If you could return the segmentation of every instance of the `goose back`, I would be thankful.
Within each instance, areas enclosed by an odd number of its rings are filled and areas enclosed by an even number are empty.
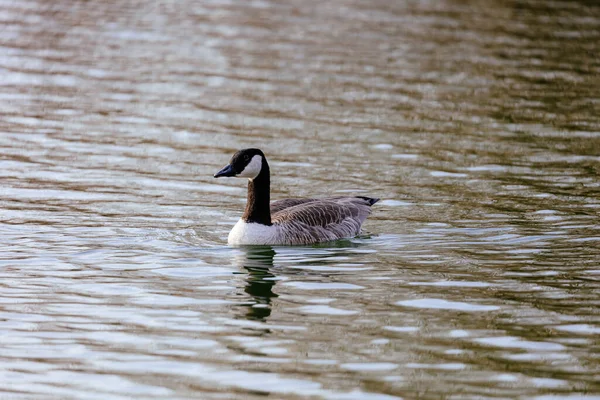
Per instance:
[[[273,201],[270,205],[270,209],[271,215],[288,208],[298,205],[315,201],[318,199],[310,198],[287,198],[289,199],[284,199]]]

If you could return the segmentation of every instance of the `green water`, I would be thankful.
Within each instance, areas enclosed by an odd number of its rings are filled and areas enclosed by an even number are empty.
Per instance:
[[[600,8],[592,1],[517,2],[257,1],[5,1],[0,1],[0,243],[0,397],[11,399],[190,399],[489,399],[599,398],[600,343],[600,79]],[[237,149],[260,146],[268,156],[272,174],[272,198],[353,194],[380,197],[361,237],[314,247],[227,248],[227,233],[243,212],[246,184],[239,180],[214,180],[212,176]]]

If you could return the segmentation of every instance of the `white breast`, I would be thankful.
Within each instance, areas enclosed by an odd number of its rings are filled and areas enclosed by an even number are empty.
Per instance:
[[[240,219],[231,230],[228,237],[228,245],[260,245],[277,244],[278,228],[273,225],[269,226],[256,223],[249,223],[241,219]]]

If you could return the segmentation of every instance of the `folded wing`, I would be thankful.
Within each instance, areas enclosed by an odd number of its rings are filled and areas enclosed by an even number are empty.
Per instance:
[[[275,202],[271,205],[272,214],[271,218],[274,225],[278,226],[286,244],[309,243],[332,240],[354,236],[360,233],[361,225],[371,212],[370,206],[378,200],[364,197],[337,197],[322,199],[288,199]]]

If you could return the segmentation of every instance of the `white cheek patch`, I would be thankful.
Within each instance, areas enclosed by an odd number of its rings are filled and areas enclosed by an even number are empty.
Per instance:
[[[259,174],[262,168],[262,156],[256,154],[240,174],[237,175],[237,177],[245,177],[251,179],[256,178]]]

